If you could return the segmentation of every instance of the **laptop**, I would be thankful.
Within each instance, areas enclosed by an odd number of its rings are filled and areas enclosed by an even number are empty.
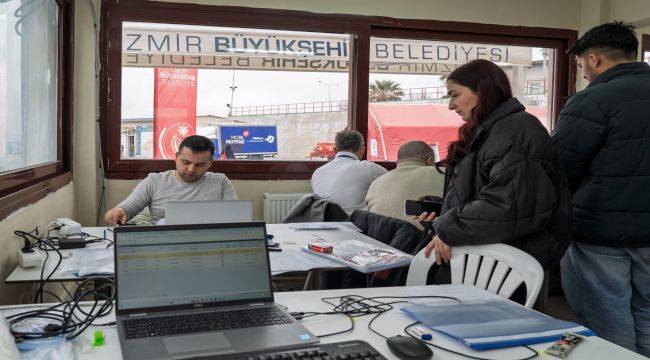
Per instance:
[[[115,227],[115,247],[116,318],[123,359],[177,359],[238,354],[263,350],[277,350],[318,343],[318,339],[273,302],[269,257],[267,247],[265,226],[264,222]]]
[[[166,204],[165,217],[165,224],[169,225],[184,224],[200,224],[219,223],[242,222],[248,222],[252,221],[252,212],[253,200],[212,200],[210,201],[171,201]]]

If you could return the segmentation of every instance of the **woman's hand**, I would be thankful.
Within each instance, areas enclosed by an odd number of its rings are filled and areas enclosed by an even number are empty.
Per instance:
[[[436,213],[434,211],[430,214],[426,212],[424,212],[418,216],[413,215],[409,217],[413,220],[422,223],[429,223],[433,222],[436,217]]]
[[[425,248],[425,257],[429,257],[432,250],[435,250],[436,262],[440,266],[444,260],[444,262],[449,262],[452,256],[451,251],[451,247],[446,244],[436,235]]]

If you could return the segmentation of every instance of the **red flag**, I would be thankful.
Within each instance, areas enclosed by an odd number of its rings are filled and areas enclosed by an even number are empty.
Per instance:
[[[154,155],[154,159],[173,159],[182,140],[186,137],[196,133],[196,105],[197,83],[197,69],[165,68],[154,68],[154,78]]]

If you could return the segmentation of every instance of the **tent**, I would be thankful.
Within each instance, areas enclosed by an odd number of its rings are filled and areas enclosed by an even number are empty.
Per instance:
[[[433,147],[437,146],[441,160],[446,157],[448,144],[458,138],[458,128],[465,123],[456,112],[448,109],[448,104],[413,104],[391,103],[370,103],[368,114],[368,140],[367,149],[368,159],[374,161],[396,161],[399,147],[402,143],[413,140],[422,140]],[[537,117],[548,130],[547,117],[547,106],[527,106],[526,111]]]
[[[464,123],[459,115],[448,108],[448,104],[411,104],[389,103],[370,103],[368,114],[368,137],[367,152],[369,160],[378,161],[396,161],[399,147],[402,143],[413,140],[421,140],[432,146],[437,146],[442,159],[446,156],[448,143],[457,139],[458,128]]]

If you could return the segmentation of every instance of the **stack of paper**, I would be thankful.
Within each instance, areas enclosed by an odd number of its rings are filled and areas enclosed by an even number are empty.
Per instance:
[[[457,304],[425,305],[412,305],[401,308],[414,319],[434,330],[449,336],[476,350],[491,349],[554,341],[559,340],[563,334],[569,332],[588,336],[595,335],[592,331],[577,324],[555,319],[505,299],[492,299],[480,301],[466,301]]]
[[[112,248],[88,248],[83,252],[83,256],[80,261],[79,267],[78,276],[97,275],[114,275],[114,253]]]
[[[302,250],[312,254],[330,259],[348,266],[353,269],[363,273],[370,273],[409,265],[414,257],[396,249],[388,247],[377,247],[370,244],[355,240],[345,240],[334,244],[333,253],[328,253],[314,252],[307,248],[302,248]]]

